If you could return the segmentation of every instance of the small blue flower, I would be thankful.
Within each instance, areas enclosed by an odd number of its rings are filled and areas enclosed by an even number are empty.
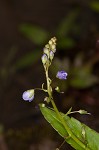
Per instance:
[[[31,102],[34,98],[34,89],[30,89],[32,90],[28,90],[24,92],[22,96],[23,100]]]
[[[58,71],[56,77],[63,80],[67,79],[67,75],[69,75],[64,71]]]

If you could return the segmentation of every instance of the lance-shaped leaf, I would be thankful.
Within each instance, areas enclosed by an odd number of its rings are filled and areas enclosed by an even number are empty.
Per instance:
[[[68,126],[69,130],[71,130],[72,134],[70,138],[68,135],[68,133],[64,127],[62,123],[58,117],[55,111],[51,110],[51,109],[46,107],[42,107],[42,105],[40,105],[40,109],[44,117],[58,133],[65,139],[67,143],[68,143],[74,148],[77,150],[99,150],[99,134],[95,131],[90,128],[76,119],[72,117],[70,117],[62,113],[60,113],[63,118],[65,122]],[[76,139],[80,142],[77,142],[73,137],[72,139],[72,135],[76,137]]]
[[[20,31],[28,38],[36,44],[39,45],[45,44],[43,43],[48,39],[49,35],[48,37],[48,32],[41,28],[41,27],[29,24],[21,24],[19,28]]]

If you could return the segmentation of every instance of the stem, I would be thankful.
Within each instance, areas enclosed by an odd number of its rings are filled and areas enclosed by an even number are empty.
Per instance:
[[[49,82],[48,70],[47,68],[45,72],[46,76],[47,84],[47,89],[50,100],[55,111],[59,119],[63,125],[67,132],[70,137],[80,146],[84,149],[89,150],[91,150],[89,148],[85,146],[85,144],[78,139],[73,133],[68,126],[63,118],[60,114],[60,113],[57,108],[54,102],[52,95],[51,86]]]
[[[45,89],[39,88],[35,88],[35,90],[40,90],[46,92],[48,91]]]
[[[82,143],[72,132],[64,120],[63,117],[62,118],[53,100],[52,98],[51,101],[51,102],[55,111],[57,114],[61,122],[69,135],[75,142],[76,140],[76,144],[77,142],[81,147],[85,149],[86,148],[87,149],[86,150],[90,150],[91,149],[87,148],[86,147],[85,144]]]

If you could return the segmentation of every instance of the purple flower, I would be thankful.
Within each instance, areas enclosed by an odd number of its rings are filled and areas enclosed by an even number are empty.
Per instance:
[[[56,77],[63,80],[67,79],[67,75],[69,75],[64,71],[58,71]]]
[[[30,89],[32,90],[28,90],[24,92],[22,96],[23,100],[31,102],[34,98],[34,89]]]

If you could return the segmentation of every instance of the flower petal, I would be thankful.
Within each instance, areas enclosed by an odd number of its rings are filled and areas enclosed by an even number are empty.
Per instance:
[[[56,77],[62,80],[63,80],[67,79],[67,75],[69,75],[64,71],[58,71]]]
[[[34,89],[30,89],[32,90],[28,90],[24,92],[22,96],[23,100],[31,102],[34,98]]]

